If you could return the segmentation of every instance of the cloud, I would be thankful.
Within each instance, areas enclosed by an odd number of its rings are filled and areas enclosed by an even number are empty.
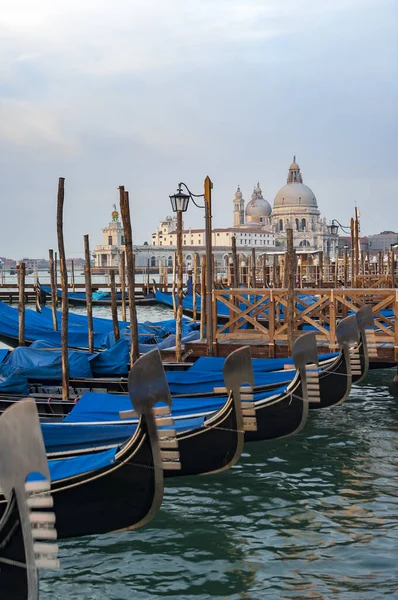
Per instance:
[[[269,201],[284,182],[291,155],[296,152],[307,183],[313,187],[322,211],[330,218],[349,219],[354,197],[362,207],[363,229],[383,228],[383,213],[398,219],[398,207],[390,208],[395,162],[397,83],[393,74],[398,66],[396,53],[391,51],[396,38],[396,14],[391,0],[267,0],[120,0],[112,6],[108,0],[37,1],[15,0],[0,13],[0,137],[2,169],[0,192],[5,199],[12,194],[27,234],[19,241],[6,230],[1,243],[18,254],[47,253],[47,236],[30,235],[32,226],[53,235],[56,180],[59,175],[66,176],[68,214],[65,220],[70,248],[79,248],[83,232],[92,234],[93,244],[100,242],[100,229],[105,226],[120,183],[131,190],[136,241],[148,240],[158,221],[169,211],[167,196],[182,178],[196,191],[200,190],[207,172],[214,180],[215,223],[220,226],[230,224],[233,193],[240,182],[246,200],[258,178]],[[203,215],[193,211],[185,218],[194,226],[203,224]],[[381,210],[373,214],[375,193]],[[17,190],[14,181],[24,181]]]

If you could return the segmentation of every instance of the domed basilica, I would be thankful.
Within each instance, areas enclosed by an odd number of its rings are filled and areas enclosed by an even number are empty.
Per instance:
[[[262,230],[272,231],[275,235],[277,245],[285,247],[286,229],[293,228],[294,234],[294,246],[310,252],[322,251],[332,258],[336,255],[338,243],[338,236],[331,234],[326,223],[326,219],[321,217],[316,198],[312,190],[304,184],[300,169],[295,156],[288,170],[287,183],[276,193],[272,209],[269,202],[263,198],[262,192],[259,182],[254,189],[250,200],[245,207],[245,202],[241,191],[238,186],[233,202],[234,228],[257,227]]]

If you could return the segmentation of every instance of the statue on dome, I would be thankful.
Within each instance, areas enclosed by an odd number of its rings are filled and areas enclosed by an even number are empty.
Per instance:
[[[118,222],[119,220],[119,214],[116,208],[116,206],[117,205],[113,204],[113,208],[114,210],[112,212],[112,221],[114,222]]]

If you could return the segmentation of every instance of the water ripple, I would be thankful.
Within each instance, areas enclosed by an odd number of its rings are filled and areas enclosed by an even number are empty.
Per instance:
[[[185,600],[223,599],[352,600],[398,599],[397,549],[398,545],[398,475],[397,446],[398,402],[390,397],[386,387],[393,376],[393,371],[385,370],[371,373],[364,385],[355,386],[350,398],[344,405],[329,410],[311,412],[307,426],[299,435],[275,442],[249,444],[236,467],[221,475],[168,480],[162,509],[150,526],[135,532],[85,538],[60,543],[62,570],[58,573],[44,573],[41,583],[41,599],[46,600],[121,600],[134,598],[141,600],[162,598]]]

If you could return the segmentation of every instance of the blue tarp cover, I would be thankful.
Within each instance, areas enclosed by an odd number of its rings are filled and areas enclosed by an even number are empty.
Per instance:
[[[4,377],[0,375],[0,394],[14,394],[23,396],[24,395],[29,395],[29,387],[27,377],[23,375],[20,369],[16,369],[15,371],[11,373],[8,377]]]
[[[217,371],[221,373],[225,362],[225,358],[219,357],[199,357],[185,373],[204,373],[215,372]],[[259,359],[255,358],[251,360],[254,373],[284,370],[284,365],[292,365],[292,369],[294,367],[292,358],[277,358]],[[320,361],[335,357],[339,354],[337,353],[329,353],[327,354],[319,355],[318,358]]]
[[[166,372],[167,378],[171,394],[189,394],[209,392],[213,392],[214,387],[224,387],[224,381],[222,373],[222,365],[220,369],[208,372],[203,372],[197,369],[193,371],[193,367],[184,372],[172,371]],[[287,384],[292,380],[296,373],[293,367],[292,370],[273,372],[265,372],[255,371],[255,386],[263,386],[273,384]]]
[[[123,338],[122,338],[113,346],[104,351],[99,353],[91,359],[90,364],[92,372],[98,376],[122,376],[128,374],[129,355],[130,347],[129,341]]]
[[[6,377],[10,375],[17,369],[29,379],[50,379],[58,381],[62,378],[62,360],[61,351],[50,349],[50,350],[27,347],[18,347],[11,352],[0,366],[0,374]],[[78,378],[92,378],[92,373],[87,354],[83,352],[73,351],[69,351],[69,360],[70,376]]]
[[[132,436],[136,428],[136,425],[130,424],[101,424],[89,425],[63,422],[59,423],[47,423],[42,423],[42,432],[47,452],[53,452],[68,451],[94,447],[119,445]]]
[[[85,392],[69,414],[64,418],[63,422],[75,423],[88,422],[98,422],[117,421],[119,418],[119,411],[131,410],[131,404],[128,395],[122,395],[93,392]],[[200,398],[173,398],[172,405],[172,412],[175,417],[182,417],[186,415],[192,416],[215,412],[225,404],[227,397],[210,397]],[[270,392],[259,392],[254,395],[255,401],[263,400],[283,391],[286,386],[283,386]],[[176,426],[186,429],[192,427],[192,423],[175,421]],[[194,423],[194,427],[199,426]]]
[[[63,459],[51,460],[48,461],[51,482],[55,482],[61,480],[91,472],[110,466],[115,463],[115,454],[119,448],[113,448],[93,454]],[[39,473],[31,473],[26,480],[31,481],[43,480],[43,476]]]
[[[115,463],[115,455],[118,449],[115,448],[90,455],[80,456],[67,459],[51,460],[49,462],[50,473],[52,482],[83,474],[110,466]]]
[[[0,352],[0,364],[2,363],[8,354],[9,353],[9,349],[2,349],[1,347]]]
[[[40,313],[26,308],[25,313],[25,338],[28,343],[40,339],[54,343],[61,348],[61,334],[60,330],[61,322],[60,313],[57,314],[59,318],[57,331],[53,330],[51,311],[50,309],[44,310]],[[11,338],[18,339],[18,309],[0,302],[0,334]],[[86,348],[88,343],[87,318],[85,317],[85,323],[74,323],[73,319],[70,319],[69,328],[69,340],[68,338],[69,347],[78,348]],[[105,334],[94,328],[94,344],[96,348],[101,347]],[[112,326],[110,325],[106,331],[110,331]],[[71,317],[72,313],[68,316]]]

